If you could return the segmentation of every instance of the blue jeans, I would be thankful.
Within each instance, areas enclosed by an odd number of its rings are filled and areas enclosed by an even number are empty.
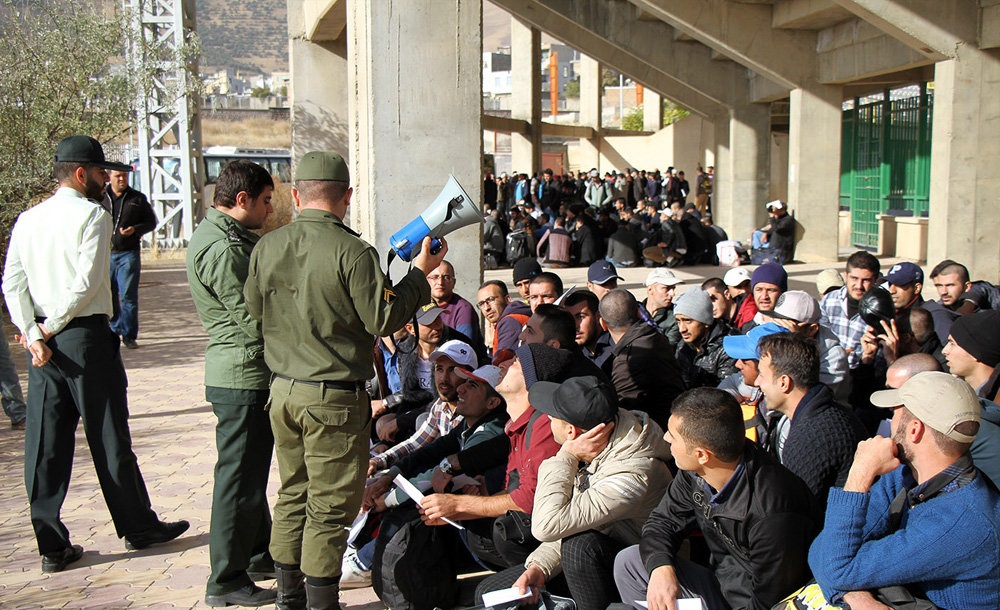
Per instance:
[[[135,340],[138,332],[138,292],[140,268],[140,252],[136,250],[112,252],[110,272],[114,315],[110,322],[112,331],[128,340]]]
[[[26,414],[26,407],[17,372],[10,354],[9,347],[6,337],[0,337],[0,404],[12,423],[18,423],[25,420]]]

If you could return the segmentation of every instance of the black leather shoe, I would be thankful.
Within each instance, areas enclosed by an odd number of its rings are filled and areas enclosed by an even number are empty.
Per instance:
[[[140,550],[156,544],[167,542],[176,538],[189,529],[189,522],[182,520],[175,522],[165,522],[161,521],[153,528],[125,536],[125,545],[128,550]]]
[[[42,573],[50,573],[61,572],[70,564],[79,560],[83,555],[83,548],[79,545],[74,545],[64,548],[62,551],[44,554],[42,557]]]
[[[206,605],[213,607],[225,607],[234,605],[238,606],[255,607],[274,604],[276,600],[277,592],[272,589],[263,589],[253,584],[249,584],[241,588],[228,593],[216,595],[206,595],[205,600]]]

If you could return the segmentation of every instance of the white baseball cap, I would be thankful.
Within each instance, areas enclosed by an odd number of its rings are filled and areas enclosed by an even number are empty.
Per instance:
[[[784,209],[785,205],[782,201],[778,200],[774,200],[765,204],[766,209],[779,210]]]
[[[448,357],[457,365],[464,366],[471,370],[477,366],[478,362],[477,356],[474,350],[467,343],[457,340],[449,340],[433,351],[429,357],[430,361],[435,362],[442,356]]]
[[[648,287],[654,284],[661,284],[665,286],[675,286],[684,283],[684,281],[676,276],[673,272],[665,268],[655,268],[650,271],[643,284]]]
[[[477,381],[488,384],[491,388],[495,389],[500,380],[502,373],[502,369],[494,365],[486,365],[470,372],[463,369],[456,369],[456,373],[460,378]]]
[[[735,267],[726,272],[723,280],[726,285],[732,287],[737,287],[743,283],[751,280],[751,274],[745,267]]]

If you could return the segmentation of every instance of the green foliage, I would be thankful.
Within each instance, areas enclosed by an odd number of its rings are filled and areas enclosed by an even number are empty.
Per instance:
[[[642,131],[644,127],[643,110],[643,105],[637,105],[626,113],[623,118],[621,127],[623,130],[636,131]]]
[[[670,125],[690,115],[690,111],[679,106],[667,100],[663,100],[663,125],[665,126]]]
[[[265,86],[256,87],[252,88],[251,93],[251,97],[264,99],[271,95],[271,91],[268,86],[264,85]]]
[[[575,99],[580,97],[580,84],[579,77],[566,83],[564,87],[564,97],[568,98]]]

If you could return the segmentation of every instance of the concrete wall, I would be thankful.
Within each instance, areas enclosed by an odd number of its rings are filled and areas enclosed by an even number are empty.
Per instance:
[[[648,136],[615,136],[599,138],[600,162],[598,169],[603,172],[631,167],[650,170],[658,168],[663,172],[669,165],[685,172],[690,183],[696,174],[696,168],[699,163],[713,164],[714,156],[707,163],[704,151],[706,136],[712,129],[712,125],[693,114]],[[581,154],[578,147],[569,147],[570,165],[571,169],[588,169],[593,166]]]

